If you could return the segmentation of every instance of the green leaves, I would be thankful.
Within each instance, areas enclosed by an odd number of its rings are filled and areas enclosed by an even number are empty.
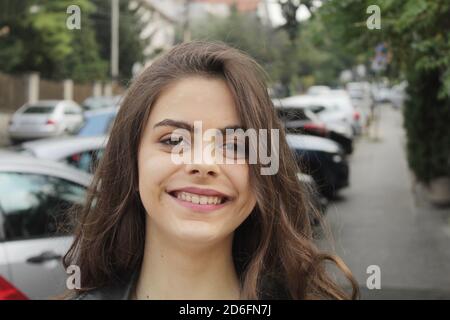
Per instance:
[[[442,86],[439,92],[438,93],[438,99],[441,100],[447,100],[447,102],[450,98],[450,69],[448,69],[441,75],[441,79]]]
[[[397,32],[402,32],[407,31],[411,28],[417,27],[417,25],[423,23],[422,19],[426,18],[426,11],[429,10],[429,6],[432,5],[430,1],[424,0],[410,0],[408,1],[404,1],[403,5],[398,7],[401,7],[401,13],[396,20],[395,28]]]
[[[108,75],[108,66],[110,47],[110,31],[109,0],[1,0],[0,5],[0,29],[6,25],[10,31],[5,35],[0,36],[0,70],[7,72],[23,72],[36,71],[40,72],[42,77],[49,79],[57,79],[70,78],[79,82],[107,79]],[[128,0],[121,0],[120,51],[120,71],[122,78],[130,78],[133,64],[143,60],[143,46],[139,38],[140,31],[142,27],[133,13],[128,10]],[[79,7],[81,12],[81,30],[69,30],[66,23],[69,16],[66,9],[73,4]]]
[[[347,51],[353,54],[363,54],[369,59],[373,57],[372,48],[381,41],[388,42],[393,58],[389,69],[396,74],[406,76],[409,85],[408,89],[409,97],[404,107],[405,126],[407,137],[408,162],[418,179],[426,182],[443,175],[450,175],[450,17],[450,1],[446,0],[370,0],[366,1],[356,0],[331,0],[324,3],[321,10],[330,35],[344,46]],[[365,9],[372,4],[379,5],[381,10],[381,32],[375,32],[365,29],[361,23],[365,18]]]
[[[193,23],[191,30],[193,38],[197,39],[212,40],[220,40],[249,53],[260,63],[264,66],[269,73],[275,80],[279,78],[280,66],[280,62],[287,63],[287,58],[281,56],[283,50],[288,44],[287,34],[275,32],[268,27],[260,23],[255,17],[242,14],[234,11],[229,18],[208,18],[204,20]]]

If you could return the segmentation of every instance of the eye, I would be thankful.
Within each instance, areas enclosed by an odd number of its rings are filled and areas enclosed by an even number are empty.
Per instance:
[[[165,137],[159,142],[163,145],[173,147],[182,143],[187,143],[187,141],[184,136],[171,134],[171,135]]]
[[[222,148],[224,149],[226,157],[233,158],[241,158],[246,157],[246,147],[245,142],[238,139],[237,141],[229,142],[224,144]]]
[[[225,144],[225,147],[227,150],[236,151],[238,150],[238,146],[236,142],[231,142],[233,143],[229,143]]]

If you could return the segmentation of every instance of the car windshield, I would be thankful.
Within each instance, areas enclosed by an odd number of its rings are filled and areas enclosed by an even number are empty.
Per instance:
[[[283,121],[292,121],[305,120],[309,120],[302,109],[294,108],[281,108],[283,109],[278,109],[277,111],[279,118]]]
[[[83,125],[77,133],[78,136],[91,136],[102,135],[108,133],[110,127],[116,115],[112,113],[105,113],[107,114],[102,114],[88,117]]]
[[[312,105],[308,107],[309,110],[316,114],[317,114],[325,110],[326,108],[326,107],[319,105]]]
[[[48,114],[52,113],[55,107],[53,106],[30,106],[22,112],[25,114]]]

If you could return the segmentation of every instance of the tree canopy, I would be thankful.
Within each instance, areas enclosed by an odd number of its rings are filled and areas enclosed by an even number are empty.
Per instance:
[[[376,44],[385,42],[392,54],[392,63],[387,71],[389,76],[407,80],[409,97],[404,107],[404,124],[407,136],[408,163],[418,179],[425,182],[441,176],[450,176],[450,10],[450,2],[446,0],[410,0],[406,1],[384,0],[372,1],[345,0],[341,1],[327,1],[321,9],[331,36],[341,40],[346,51],[353,54],[365,54],[370,57]],[[366,10],[369,5],[378,5],[381,13],[381,29],[368,30],[366,23],[368,16]]]
[[[71,78],[77,81],[101,80],[109,78],[110,26],[110,1],[106,0],[23,0],[19,1],[11,0],[1,0],[0,6],[0,70],[5,72],[16,73],[36,71],[46,78],[53,79]],[[135,12],[128,9],[129,0],[120,0],[120,78],[130,78],[133,63],[143,61],[143,43],[139,36],[141,26]],[[81,11],[81,29],[71,29],[67,28],[66,22],[70,14],[67,9],[71,4],[79,7]]]

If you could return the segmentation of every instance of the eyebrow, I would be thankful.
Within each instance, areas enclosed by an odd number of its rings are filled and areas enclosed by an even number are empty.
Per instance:
[[[192,124],[182,121],[170,119],[164,119],[153,126],[154,129],[158,127],[165,126],[173,127],[177,128],[181,128],[189,131],[192,132],[194,131],[194,127]],[[246,129],[239,125],[231,125],[218,129],[220,131],[224,134],[226,133],[226,130],[236,130],[241,129],[245,131],[245,130]]]

